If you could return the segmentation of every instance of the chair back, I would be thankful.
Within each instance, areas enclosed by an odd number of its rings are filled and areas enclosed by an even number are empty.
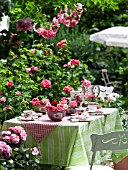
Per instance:
[[[91,163],[90,170],[92,170],[93,163],[95,158],[96,151],[107,150],[119,150],[128,149],[128,131],[114,131],[116,132],[112,132],[105,134],[101,135],[97,134],[93,134],[91,135],[92,147],[92,151],[93,153]]]
[[[104,82],[105,86],[109,86],[110,82],[107,72],[107,69],[102,69],[101,72]]]
[[[98,94],[98,97],[103,97],[103,98],[108,96],[109,95],[113,92],[114,88],[113,86],[108,87],[99,85],[97,85],[96,87],[95,85],[93,92],[94,90],[94,93]],[[97,89],[97,87],[98,87],[98,88]]]

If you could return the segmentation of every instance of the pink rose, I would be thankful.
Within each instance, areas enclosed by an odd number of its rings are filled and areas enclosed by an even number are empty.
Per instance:
[[[6,102],[6,98],[5,97],[1,97],[3,98],[0,98],[0,102],[2,103]]]
[[[26,141],[27,135],[25,131],[22,131],[20,134],[20,136],[22,141]]]
[[[38,71],[38,67],[34,67],[34,71]]]
[[[77,102],[75,101],[71,101],[70,103],[70,107],[77,107]]]
[[[10,138],[12,142],[12,143],[17,144],[20,142],[20,137],[16,134],[12,134],[10,137]]]
[[[58,104],[57,106],[57,110],[61,112],[65,111],[66,108],[65,108],[64,104]]]
[[[46,79],[41,81],[41,86],[44,88],[50,88],[51,86],[51,82],[48,80]]]
[[[42,100],[41,100],[37,98],[33,98],[32,101],[29,102],[31,102],[33,106],[41,106],[42,104]]]
[[[11,110],[12,109],[10,105],[9,105],[4,108],[3,109],[4,111]]]
[[[2,133],[1,133],[3,137],[6,136],[10,136],[11,135],[11,131],[7,130],[9,131],[2,131]]]
[[[14,86],[13,85],[13,81],[9,81],[8,83],[7,81],[7,86],[10,87]]]
[[[11,137],[9,136],[4,136],[3,139],[5,142],[10,143],[11,143]]]
[[[11,156],[12,152],[12,148],[8,145],[6,145],[6,147],[4,151],[5,152],[3,152],[5,157],[8,158]]]
[[[17,134],[20,134],[24,129],[20,126],[16,126],[14,127],[13,128],[13,132]]]
[[[33,147],[35,148],[32,148],[32,155],[37,155],[35,156],[39,155],[39,149],[37,147]]]
[[[87,86],[87,87],[91,86],[91,82],[89,80],[85,79],[81,81],[83,85]]]
[[[69,92],[74,90],[74,88],[70,86],[66,86],[62,89],[67,93],[71,93]]]
[[[75,59],[71,59],[70,63],[71,61],[71,65],[78,65],[79,66],[80,65],[80,61]]]
[[[57,47],[60,48],[61,48],[67,44],[66,40],[61,40],[61,41],[57,43]]]
[[[50,112],[56,112],[57,108],[54,106],[48,104],[43,108],[46,110]]]
[[[0,157],[1,155],[7,158],[9,158],[11,156],[12,152],[12,148],[4,142],[2,141],[0,141]]]
[[[15,92],[16,97],[17,96],[20,96],[22,94],[20,93],[22,92],[19,91]]]
[[[49,99],[42,99],[42,104],[45,105],[48,103],[50,103]]]
[[[62,104],[67,104],[67,100],[63,100],[58,103]]]

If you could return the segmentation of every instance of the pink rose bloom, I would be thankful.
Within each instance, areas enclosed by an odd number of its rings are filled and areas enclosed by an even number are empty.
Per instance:
[[[16,97],[17,96],[20,96],[22,94],[20,93],[22,92],[19,91],[15,92]]]
[[[11,131],[7,130],[9,131],[2,131],[2,133],[1,133],[3,137],[6,136],[10,136],[11,135]]]
[[[62,96],[61,101],[65,100],[63,101],[68,100],[66,97],[63,97]]]
[[[5,157],[8,158],[11,156],[12,152],[12,148],[8,145],[6,145],[6,147],[4,151],[5,152],[3,152]]]
[[[34,67],[34,71],[38,71],[38,67]]]
[[[1,157],[1,153],[4,157],[9,158],[11,156],[12,152],[12,148],[4,142],[2,141],[0,141],[0,155]]]
[[[13,128],[15,127],[9,127],[8,129],[9,131],[13,131]]]
[[[57,104],[57,110],[61,112],[65,111],[66,108],[65,108],[64,104]]]
[[[21,20],[20,19],[16,25],[16,29],[19,31],[25,31],[29,30],[29,31],[33,30],[32,22],[30,18],[28,17],[26,18],[25,18]]]
[[[32,72],[31,68],[27,68],[26,71],[28,73],[32,74]]]
[[[58,42],[56,46],[59,48],[61,48],[67,44],[66,40],[60,40],[62,41]]]
[[[35,148],[32,148],[32,155],[37,155],[35,156],[39,155],[39,149],[37,147],[33,147]]]
[[[9,136],[4,136],[3,139],[5,142],[10,143],[11,143],[11,137]]]
[[[41,106],[42,104],[42,100],[41,100],[37,98],[33,98],[32,101],[29,102],[31,102],[33,106]]]
[[[67,104],[67,100],[63,100],[58,103],[62,104]]]
[[[92,84],[91,83],[89,80],[85,79],[81,81],[83,85],[84,85],[88,87]]]
[[[25,131],[22,131],[20,134],[20,136],[22,141],[26,141],[27,135]]]
[[[67,93],[71,93],[69,92],[74,90],[74,88],[70,86],[66,86],[62,89]]]
[[[70,107],[77,107],[77,102],[75,101],[71,101],[70,103]]]
[[[0,98],[0,102],[2,103],[6,102],[6,98],[5,97],[1,97],[3,98]]]
[[[12,143],[17,144],[20,142],[20,137],[16,134],[12,134],[10,137]]]
[[[13,85],[13,81],[9,81],[8,83],[7,81],[7,86],[10,87],[14,86]]]
[[[46,79],[41,81],[41,86],[44,88],[50,88],[51,86],[51,82],[48,80]]]
[[[45,110],[46,110],[50,112],[56,112],[57,108],[54,106],[50,105],[46,105]]]
[[[4,108],[3,109],[4,111],[11,110],[12,109],[10,105],[9,105]]]
[[[14,127],[13,128],[13,132],[17,134],[20,134],[24,129],[20,126],[16,126]]]
[[[80,65],[80,61],[75,59],[71,59],[70,63],[71,61],[71,65],[78,65],[79,66]]]
[[[42,99],[42,104],[47,105],[45,104],[50,103],[49,99]]]

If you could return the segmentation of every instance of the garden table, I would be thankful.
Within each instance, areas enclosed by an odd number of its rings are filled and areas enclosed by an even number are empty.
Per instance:
[[[114,108],[103,108],[103,113],[105,113],[106,114],[92,116],[92,117],[85,122],[71,122],[68,120],[68,116],[64,118],[64,121],[60,122],[52,122],[45,114],[43,121],[43,116],[41,120],[31,121],[21,121],[17,118],[5,121],[3,125],[2,130],[7,130],[7,127],[20,125],[20,126],[24,127],[27,133],[27,143],[30,147],[34,147],[35,146],[40,147],[41,155],[41,160],[42,164],[57,165],[61,166],[82,165],[87,165],[90,163],[92,154],[91,149],[91,141],[90,136],[92,133],[96,133],[100,134],[118,130],[123,130],[121,123],[120,115],[118,113],[118,109]],[[117,163],[118,162],[128,155],[127,151],[123,151],[118,152],[118,151],[113,153],[110,151],[100,151],[102,152],[97,152],[95,160],[95,164],[98,164],[110,157],[112,155],[115,162]],[[33,129],[32,132],[29,125],[32,125]],[[48,127],[48,126],[51,126],[50,131]],[[46,123],[46,118],[48,121],[48,123]],[[53,126],[55,124],[58,126]],[[44,133],[46,135],[41,135]]]

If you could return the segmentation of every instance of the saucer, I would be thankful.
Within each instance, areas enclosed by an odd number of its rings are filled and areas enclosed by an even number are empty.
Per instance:
[[[19,117],[17,118],[23,121],[33,121],[35,119],[31,118],[27,119],[29,118],[25,119],[27,118],[20,116],[22,117]]]

